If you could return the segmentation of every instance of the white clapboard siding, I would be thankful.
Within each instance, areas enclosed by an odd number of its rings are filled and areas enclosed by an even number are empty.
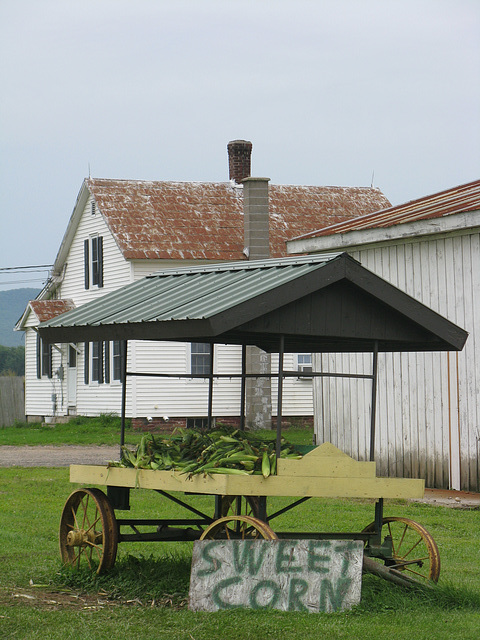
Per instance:
[[[121,414],[121,399],[122,387],[120,381],[112,381],[108,384],[104,383],[99,383],[90,381],[86,386],[84,382],[84,344],[79,344],[80,353],[77,359],[77,414],[88,416],[97,416],[103,413]],[[131,417],[132,401],[132,380],[128,379],[127,383],[126,406],[126,415]],[[127,352],[130,356],[130,344]]]
[[[79,306],[128,284],[132,279],[131,265],[125,260],[112,235],[102,215],[97,211],[96,215],[91,215],[91,198],[89,198],[79,221],[78,227],[69,250],[66,260],[67,264],[64,277],[57,297],[70,298]],[[103,236],[103,287],[92,286],[86,290],[84,286],[84,240],[95,235]]]
[[[288,377],[283,380],[282,399],[282,415],[286,417],[292,416],[311,416],[313,413],[313,384],[311,379],[304,379],[300,377]],[[289,353],[285,353],[283,367],[285,371],[295,371],[298,369],[297,354]],[[277,415],[278,396],[278,387],[277,378],[272,378],[272,411],[273,415]],[[272,354],[271,363],[272,374],[278,372],[278,354]]]
[[[422,240],[411,240],[351,251],[352,256],[366,267],[466,330],[470,335],[462,352],[444,353],[379,354],[376,445],[375,454],[379,472],[383,475],[426,478],[427,486],[474,490],[480,490],[479,452],[480,432],[480,234],[470,232]],[[350,455],[359,459],[368,458],[371,382],[322,379],[315,383],[315,426],[318,442],[329,440]],[[347,372],[362,371],[361,356],[318,355],[314,357],[315,367]]]
[[[61,360],[60,355],[57,350],[53,349],[52,354],[52,370],[54,374],[51,378],[44,376],[37,378],[36,352],[37,350],[37,334],[33,329],[28,328],[25,333],[25,351],[34,355],[26,360],[25,367],[25,414],[38,416],[49,415],[54,415],[55,411],[61,413],[62,388],[63,383],[54,373],[61,366]]]

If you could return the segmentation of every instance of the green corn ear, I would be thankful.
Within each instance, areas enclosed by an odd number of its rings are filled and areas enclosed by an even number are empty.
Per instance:
[[[270,465],[270,473],[273,474],[271,475],[276,474],[276,453],[274,452],[272,453],[271,453],[269,457]]]
[[[262,474],[264,478],[268,478],[271,472],[270,463],[270,462],[267,451],[264,451],[262,459]]]
[[[249,475],[252,473],[250,472],[242,469],[230,468],[219,467],[215,467],[208,470],[207,471],[208,474],[215,473],[215,474],[238,475]]]

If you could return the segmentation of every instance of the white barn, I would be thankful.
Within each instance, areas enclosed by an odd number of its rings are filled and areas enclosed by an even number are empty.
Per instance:
[[[135,180],[85,179],[55,261],[51,278],[37,300],[30,302],[16,328],[25,331],[26,359],[25,390],[27,420],[59,420],[71,415],[95,415],[119,411],[121,403],[120,365],[120,345],[118,341],[46,346],[38,339],[36,329],[39,323],[91,301],[162,268],[282,256],[286,251],[286,240],[328,224],[356,217],[389,205],[388,201],[378,189],[345,187],[313,187],[269,184],[268,178],[250,178],[251,142],[235,141],[229,144],[230,182],[215,183],[150,182]],[[127,416],[141,424],[145,422],[179,424],[204,419],[207,411],[204,380],[134,378],[129,381]],[[182,374],[207,372],[210,362],[203,343],[158,343],[129,341],[128,361],[135,370],[148,372],[159,371]],[[313,419],[312,380],[299,378],[290,380],[285,392],[284,415],[292,418]],[[220,379],[215,382],[214,417],[235,423],[239,415],[237,380]],[[240,370],[241,357],[240,348],[224,345],[215,350],[213,367],[216,372]],[[257,418],[265,420],[264,395],[252,394],[246,418],[258,427]],[[311,365],[311,354],[289,354],[288,368],[295,369]],[[269,366],[261,354],[251,353],[252,367]],[[267,388],[269,412],[275,414],[275,395]],[[258,395],[261,407],[256,406],[254,400]]]
[[[384,475],[407,477],[425,477],[427,486],[477,491],[480,487],[480,180],[411,202],[321,229],[288,242],[288,253],[347,251],[364,266],[470,333],[463,351],[454,353],[408,354],[379,354],[376,458],[378,471]],[[330,441],[348,454],[360,459],[368,458],[368,422],[371,409],[369,384],[339,379],[322,379],[314,384],[315,428],[318,441]],[[324,355],[314,357],[314,367],[318,370],[361,371],[370,367],[370,360],[358,355],[341,357]]]

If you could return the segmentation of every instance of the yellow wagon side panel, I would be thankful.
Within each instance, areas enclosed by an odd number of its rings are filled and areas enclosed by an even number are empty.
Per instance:
[[[169,471],[139,470],[128,468],[76,465],[70,466],[70,479],[73,483],[115,486],[220,495],[315,497],[387,498],[421,498],[424,494],[424,480],[418,479],[388,478],[376,478],[375,473],[375,462],[357,462],[328,442],[316,448],[299,460],[278,460],[278,474],[267,478],[257,475],[247,475],[243,476],[218,474],[213,476],[196,475],[191,477]]]

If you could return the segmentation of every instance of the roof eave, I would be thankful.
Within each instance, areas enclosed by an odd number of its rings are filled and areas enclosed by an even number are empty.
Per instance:
[[[215,338],[211,323],[207,320],[183,320],[163,322],[116,323],[112,324],[72,326],[39,327],[39,332],[43,340],[53,343],[90,342],[101,340],[138,340],[140,334],[142,340],[177,341],[208,341]]]
[[[301,237],[287,242],[287,253],[292,254],[344,250],[366,245],[403,240],[425,236],[432,236],[459,231],[480,229],[480,210],[464,212],[446,215],[440,218],[431,218],[393,225],[386,227],[375,227],[353,230],[342,233],[333,233],[328,235],[311,237]]]
[[[84,179],[81,187],[73,210],[60,246],[55,259],[53,269],[52,271],[53,275],[60,275],[67,257],[69,250],[77,229],[86,203],[90,194],[87,183],[87,179]]]
[[[14,327],[14,331],[24,331],[25,329],[25,324],[27,320],[30,313],[34,313],[32,308],[30,304],[30,302],[28,302],[26,307],[22,315],[17,322]]]

